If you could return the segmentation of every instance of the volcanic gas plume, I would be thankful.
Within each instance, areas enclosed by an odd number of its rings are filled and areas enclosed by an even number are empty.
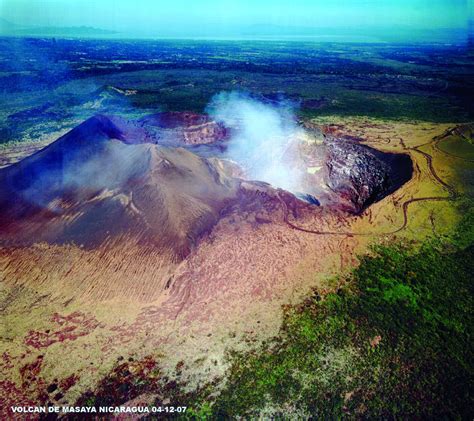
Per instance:
[[[209,114],[217,121],[221,122],[232,130],[232,134],[228,147],[228,156],[243,166],[249,178],[266,182],[294,193],[302,191],[302,180],[304,168],[299,168],[289,161],[288,156],[296,140],[303,135],[303,129],[298,127],[291,105],[284,101],[274,104],[265,103],[238,92],[223,92],[213,98],[208,108]]]

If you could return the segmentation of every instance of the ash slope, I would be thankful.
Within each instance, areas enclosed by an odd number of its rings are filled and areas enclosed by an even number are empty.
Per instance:
[[[200,236],[215,224],[221,211],[239,196],[240,181],[232,177],[232,165],[222,160],[202,158],[182,148],[169,148],[149,143],[148,135],[138,124],[111,117],[95,116],[80,125],[41,151],[15,164],[0,171],[0,238],[18,244],[44,241],[54,243],[74,242],[85,247],[94,247],[108,241],[115,241],[125,237],[158,246],[169,252],[178,260],[186,255]]]

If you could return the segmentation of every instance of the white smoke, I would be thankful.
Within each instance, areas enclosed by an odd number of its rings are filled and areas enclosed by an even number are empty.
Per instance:
[[[282,102],[272,105],[259,101],[241,93],[235,92],[224,92],[215,96],[208,107],[208,112],[213,118],[232,130],[232,134],[228,150],[228,157],[234,160],[244,167],[248,178],[267,182],[275,186],[294,192],[300,191],[301,171],[297,170],[291,165],[290,150],[302,129],[298,127],[290,104]]]

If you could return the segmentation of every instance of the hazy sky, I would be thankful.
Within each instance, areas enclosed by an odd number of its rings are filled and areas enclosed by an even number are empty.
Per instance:
[[[0,0],[0,17],[18,24],[50,26],[91,26],[114,30],[131,34],[160,34],[212,32],[222,33],[231,28],[243,28],[254,25],[271,25],[308,27],[359,28],[407,26],[419,29],[466,28],[468,20],[468,10],[473,0],[291,0],[280,0]]]

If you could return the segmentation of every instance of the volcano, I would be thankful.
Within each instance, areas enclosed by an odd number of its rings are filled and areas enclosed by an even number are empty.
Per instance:
[[[218,344],[237,343],[250,332],[265,332],[278,325],[281,308],[296,293],[306,291],[315,273],[330,274],[353,265],[353,257],[367,237],[354,229],[359,219],[357,213],[393,190],[409,176],[408,171],[396,179],[397,167],[406,156],[378,152],[356,142],[308,134],[308,141],[299,142],[285,156],[295,174],[305,172],[300,195],[248,177],[246,163],[229,160],[233,133],[205,115],[162,113],[132,121],[113,116],[96,115],[42,149],[0,170],[0,271],[4,280],[0,307],[27,326],[17,340],[19,350],[12,366],[3,365],[2,372],[20,374],[35,402],[44,403],[43,397],[62,404],[75,402],[74,387],[61,398],[48,394],[48,384],[64,384],[63,379],[73,379],[82,394],[91,380],[98,381],[103,367],[136,352],[164,351],[167,373],[189,358],[198,361]],[[38,354],[45,367],[55,366],[61,355],[73,355],[59,373],[46,380],[24,358],[22,352]],[[207,373],[207,368],[215,366],[212,358],[198,372]],[[13,401],[21,401],[10,386],[7,392]],[[41,314],[37,322],[29,314]]]
[[[382,153],[357,144],[326,139],[316,154],[321,162],[321,174],[307,175],[307,191],[296,196],[266,183],[244,179],[245,171],[221,154],[229,140],[229,130],[207,116],[190,113],[160,113],[134,121],[100,115],[92,117],[42,150],[0,171],[0,241],[19,245],[43,242],[58,244],[72,243],[85,248],[93,248],[105,243],[132,242],[151,245],[176,261],[185,257],[199,241],[229,210],[243,212],[249,209],[255,214],[265,209],[263,220],[271,220],[276,209],[289,209],[295,216],[304,209],[315,209],[320,205],[355,213],[393,191],[411,177],[409,156]],[[306,164],[300,159],[295,159],[295,171]],[[197,144],[209,147],[203,155],[196,149]],[[404,165],[409,169],[398,176],[396,170]]]
[[[150,131],[143,129],[143,122],[128,122],[123,119],[98,115],[89,119],[44,149],[0,171],[0,238],[8,243],[25,244],[44,242],[60,244],[71,243],[87,248],[124,240],[150,244],[178,260],[186,256],[201,236],[212,228],[224,210],[249,197],[259,200],[256,190],[271,192],[275,198],[276,190],[263,183],[245,183],[233,176],[237,171],[237,165],[222,159],[201,157],[183,148],[155,145],[157,137],[150,137]],[[157,124],[157,115],[146,121]],[[179,126],[180,134],[186,130]]]

